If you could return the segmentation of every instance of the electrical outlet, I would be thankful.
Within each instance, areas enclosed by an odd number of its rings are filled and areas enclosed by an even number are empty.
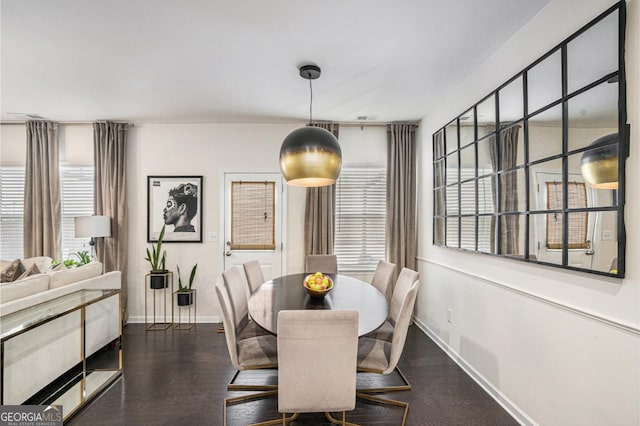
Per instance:
[[[208,242],[217,242],[218,240],[218,236],[217,232],[209,232],[208,235]]]
[[[602,233],[602,240],[605,241],[609,241],[613,240],[613,232],[610,230],[603,230]]]
[[[452,323],[453,312],[451,308],[448,308],[447,311],[447,321],[450,323]]]

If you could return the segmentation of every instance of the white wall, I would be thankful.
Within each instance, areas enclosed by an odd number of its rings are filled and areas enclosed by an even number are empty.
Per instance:
[[[145,274],[149,272],[149,265],[144,259],[145,248],[149,246],[146,239],[147,196],[146,191],[146,180],[148,175],[203,175],[203,243],[164,244],[167,251],[167,267],[175,272],[175,264],[183,265],[183,275],[195,262],[199,265],[194,287],[198,291],[197,312],[199,321],[219,321],[220,315],[214,288],[215,282],[221,279],[223,264],[223,234],[222,217],[224,172],[256,172],[260,171],[279,172],[278,155],[282,141],[290,131],[299,126],[291,124],[138,124],[130,130],[128,141],[128,158],[129,236],[128,308],[130,321],[144,321]],[[288,271],[303,271],[303,246],[304,188],[288,187],[286,262]],[[218,232],[218,242],[206,242],[206,235],[210,232]]]
[[[439,102],[439,107],[423,119],[420,127],[419,226],[419,265],[422,283],[416,310],[418,325],[424,329],[523,423],[549,425],[640,425],[640,302],[640,222],[636,213],[640,205],[639,179],[640,157],[637,151],[640,121],[640,34],[640,0],[628,0],[627,5],[627,68],[628,120],[631,125],[631,155],[627,162],[626,220],[627,240],[627,260],[626,279],[619,280],[524,263],[512,260],[436,247],[432,245],[432,173],[431,134],[613,4],[612,0],[552,0],[548,5],[460,85]],[[452,323],[447,322],[447,309],[453,310]]]

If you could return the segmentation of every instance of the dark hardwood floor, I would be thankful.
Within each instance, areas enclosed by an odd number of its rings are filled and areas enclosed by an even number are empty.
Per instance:
[[[123,376],[71,419],[68,424],[76,426],[89,425],[222,425],[223,398],[244,394],[240,392],[228,392],[225,387],[235,372],[230,362],[223,333],[217,333],[218,324],[199,324],[189,331],[175,330],[145,332],[143,324],[132,324],[125,327]],[[411,326],[402,358],[399,365],[412,385],[412,390],[381,395],[411,403],[407,425],[518,425],[516,421],[491,398],[433,342],[415,326]],[[270,398],[245,404],[231,406],[228,411],[228,425],[238,425],[278,418],[276,398]],[[358,401],[355,411],[347,413],[347,420],[366,425],[391,425],[400,424],[402,409]],[[291,425],[321,425],[330,424],[322,414],[303,414]],[[329,358],[331,354],[320,354],[320,359]]]

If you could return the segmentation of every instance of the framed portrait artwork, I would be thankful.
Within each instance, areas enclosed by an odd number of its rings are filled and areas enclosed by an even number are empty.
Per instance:
[[[164,224],[166,226],[163,242],[202,242],[202,200],[203,176],[147,176],[147,208],[148,212],[147,227],[147,242],[156,242]]]

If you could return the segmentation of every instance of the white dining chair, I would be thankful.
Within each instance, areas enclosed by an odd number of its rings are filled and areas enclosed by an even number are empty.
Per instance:
[[[409,290],[412,284],[419,279],[419,273],[408,268],[403,268],[400,273],[393,288],[389,309],[389,317],[380,328],[368,334],[365,337],[391,342],[398,319],[402,305]]]
[[[310,273],[321,272],[327,274],[337,274],[337,255],[307,255],[306,259],[306,263],[305,272]]]
[[[358,371],[365,373],[371,373],[383,375],[391,374],[395,369],[406,384],[398,386],[386,386],[375,388],[357,389],[359,398],[383,404],[398,406],[404,408],[402,425],[405,425],[410,403],[371,395],[371,393],[388,392],[402,390],[410,390],[411,386],[397,366],[403,351],[419,287],[419,281],[417,280],[408,286],[407,292],[401,291],[398,296],[403,295],[400,305],[391,342],[365,337],[359,339],[358,356]]]
[[[243,277],[243,273],[239,266],[234,266],[223,272],[223,280],[229,296],[229,300],[232,310],[232,315],[236,329],[238,339],[240,340],[252,337],[269,335],[272,334],[265,330],[249,318],[247,295]]]
[[[297,416],[286,418],[286,413],[324,412],[328,419],[334,423],[340,422],[331,416],[330,412],[342,412],[342,425],[346,424],[345,412],[355,410],[356,396],[356,365],[358,345],[358,321],[359,315],[357,311],[326,310],[300,310],[296,311],[281,311],[278,316],[277,340],[279,353],[278,364],[278,411],[283,414],[283,425]]]
[[[263,273],[261,264],[257,260],[254,260],[243,263],[243,266],[249,288],[249,293],[252,294],[265,282],[264,274]]]
[[[277,368],[277,341],[274,335],[257,336],[241,339],[238,337],[238,330],[235,322],[227,288],[223,283],[218,282],[215,287],[216,293],[221,309],[222,318],[225,329],[225,337],[230,358],[233,365],[237,370],[264,369]],[[273,385],[267,386],[260,386],[256,389],[274,389]],[[252,386],[248,389],[255,389]]]
[[[393,263],[387,262],[383,260],[379,260],[376,269],[372,278],[371,284],[375,287],[384,295],[388,302],[390,301],[392,293],[393,287],[393,280],[396,268],[396,265]]]

